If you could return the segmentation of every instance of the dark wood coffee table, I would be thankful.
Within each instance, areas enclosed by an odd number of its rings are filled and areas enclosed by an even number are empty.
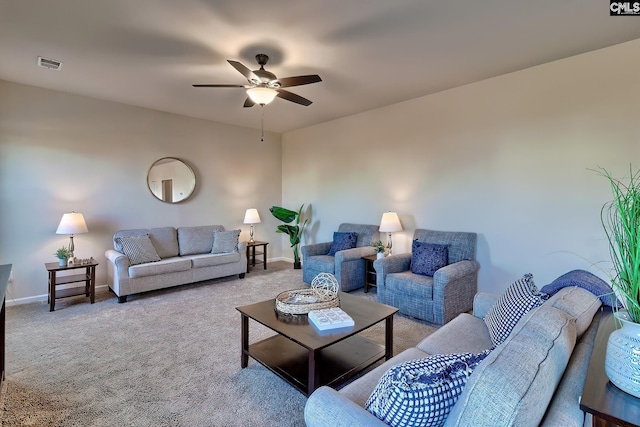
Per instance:
[[[247,367],[249,357],[254,359],[299,390],[307,396],[322,385],[336,386],[380,361],[392,358],[393,340],[393,316],[399,309],[371,301],[367,299],[341,292],[339,295],[341,308],[354,319],[355,326],[347,330],[329,331],[320,332],[307,321],[306,316],[281,316],[275,310],[275,299],[236,308],[241,314],[241,368]],[[276,332],[277,335],[249,345],[249,318]],[[385,320],[385,346],[375,343],[359,335],[359,333]]]

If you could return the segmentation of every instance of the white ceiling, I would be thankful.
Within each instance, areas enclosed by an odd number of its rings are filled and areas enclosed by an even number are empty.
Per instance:
[[[246,95],[241,88],[192,88],[193,83],[245,84],[247,80],[225,61],[235,59],[256,70],[255,53],[266,53],[272,57],[266,69],[281,77],[305,74],[319,74],[324,82],[289,89],[315,102],[307,108],[278,98],[264,109],[266,130],[285,132],[593,50],[640,38],[640,17],[610,17],[607,2],[603,0],[261,0],[0,0],[0,79],[253,128],[260,128],[260,107],[242,108]],[[37,67],[37,55],[63,61],[61,72]]]

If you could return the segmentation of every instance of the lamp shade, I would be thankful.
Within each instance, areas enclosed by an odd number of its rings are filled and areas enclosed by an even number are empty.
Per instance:
[[[256,224],[261,222],[257,209],[253,208],[249,208],[251,209],[247,209],[245,214],[244,221],[245,224]]]
[[[389,232],[387,233],[402,231],[403,229],[398,216],[396,212],[387,212],[383,214],[379,228],[379,232]]]
[[[253,102],[257,104],[264,105],[268,104],[274,100],[278,93],[276,90],[270,88],[262,87],[254,87],[252,88],[248,88],[246,92],[249,97]]]
[[[80,213],[70,212],[72,213],[65,213],[62,218],[56,231],[56,234],[74,234],[87,233],[88,229],[86,223],[82,214]]]

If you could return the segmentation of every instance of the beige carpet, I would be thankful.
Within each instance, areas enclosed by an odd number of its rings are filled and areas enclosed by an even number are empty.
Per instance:
[[[247,369],[240,369],[240,316],[234,307],[275,297],[280,291],[304,287],[300,270],[293,270],[290,263],[279,262],[269,264],[269,270],[254,269],[242,280],[235,278],[219,279],[130,297],[126,304],[118,304],[114,294],[100,290],[93,305],[78,297],[58,301],[55,312],[49,312],[46,302],[8,307],[6,319],[6,379],[2,390],[0,420],[6,426],[304,426],[303,412],[305,397],[251,358]],[[395,355],[434,331],[434,326],[396,315],[394,326],[394,349]],[[250,342],[256,341],[274,333],[250,320]],[[383,325],[366,330],[366,336],[383,344]],[[365,294],[360,291],[355,294],[374,299],[376,292]]]

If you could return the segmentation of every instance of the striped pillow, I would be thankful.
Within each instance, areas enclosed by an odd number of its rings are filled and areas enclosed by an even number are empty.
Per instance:
[[[509,335],[520,319],[529,311],[543,304],[548,297],[548,295],[539,291],[534,282],[533,275],[529,273],[509,286],[489,310],[484,318],[485,323],[489,331],[490,336],[495,346],[501,344]]]
[[[151,241],[148,234],[138,236],[120,237],[115,239],[117,244],[121,245],[124,253],[129,259],[131,265],[135,265],[140,264],[160,261],[161,259],[157,253],[156,250]]]

